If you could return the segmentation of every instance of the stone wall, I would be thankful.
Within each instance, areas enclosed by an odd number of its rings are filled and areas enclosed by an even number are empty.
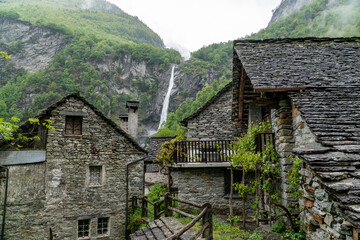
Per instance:
[[[210,140],[233,139],[233,130],[234,126],[231,123],[232,99],[232,88],[228,87],[227,91],[223,93],[213,102],[205,107],[203,111],[197,116],[189,120],[187,126],[188,129],[187,134],[187,140]]]
[[[355,239],[358,234],[356,229],[352,227],[351,223],[345,220],[346,217],[338,202],[331,197],[324,188],[320,179],[316,176],[315,172],[310,169],[305,162],[301,171],[303,181],[302,190],[303,199],[299,199],[300,206],[305,209],[301,214],[301,219],[305,226],[305,230],[307,234],[307,239],[314,240],[327,240],[338,239],[351,240]],[[321,147],[321,144],[316,142],[316,138],[297,109],[293,107],[293,123],[296,148],[308,148]]]
[[[226,168],[208,168],[199,168],[173,169],[172,175],[174,182],[174,187],[178,188],[178,194],[179,198],[199,203],[210,203],[215,212],[225,214],[229,212],[229,200],[227,195],[225,198],[225,172]],[[246,201],[246,213],[249,218],[253,215],[254,212],[250,205],[254,199],[254,196],[249,196]],[[242,211],[242,199],[234,198],[233,205],[235,214],[240,214]],[[254,179],[254,173],[247,173],[246,182],[249,183]]]
[[[33,221],[29,220],[26,229],[12,228],[10,224],[5,231],[9,239],[29,239],[34,236],[46,240],[49,236],[49,228],[53,229],[54,239],[77,239],[77,224],[79,219],[91,219],[91,239],[97,239],[97,218],[105,217],[110,219],[110,235],[100,239],[119,239],[123,237],[125,232],[126,164],[146,156],[138,149],[123,135],[118,132],[81,100],[74,98],[70,98],[51,112],[51,118],[54,122],[55,130],[48,131],[46,163],[42,165],[42,174],[32,170],[31,174],[39,173],[37,182],[43,182],[45,190],[38,189],[41,194],[33,195],[34,191],[30,189],[29,195],[36,204],[28,206],[24,215],[36,214],[37,219]],[[143,161],[130,167],[129,179],[131,179],[129,189],[129,197],[134,195],[141,196],[143,192]],[[64,130],[66,113],[82,115],[82,136],[65,135]],[[93,185],[89,184],[89,172],[90,166],[102,166],[102,179],[101,184]],[[21,196],[28,190],[24,188],[22,192],[15,196],[9,205],[8,219],[23,218],[11,209],[17,207],[22,201]],[[23,178],[17,182],[34,184],[35,180]],[[17,185],[10,182],[9,189],[18,189]],[[25,171],[25,166],[18,166],[20,172]]]
[[[280,165],[280,172],[281,180],[279,188],[281,194],[280,197],[282,204],[291,206],[292,205],[297,205],[297,200],[291,198],[289,194],[289,185],[287,177],[288,173],[292,166],[292,160],[288,157],[293,155],[292,151],[294,147],[293,129],[292,110],[290,99],[284,96],[279,102],[279,108],[272,111],[271,117],[272,127],[275,134],[275,144],[276,150],[279,155]]]
[[[46,169],[46,163],[39,163],[37,164],[33,164],[13,166],[9,166],[9,177],[7,201],[7,206],[5,232],[6,239],[31,239],[31,237],[42,236],[43,231],[47,231],[44,225],[43,215],[41,211],[44,209],[45,200],[45,181],[44,176]],[[4,203],[6,175],[5,176],[5,171],[1,170],[1,192],[0,205]],[[3,208],[1,206],[0,219],[2,221]]]

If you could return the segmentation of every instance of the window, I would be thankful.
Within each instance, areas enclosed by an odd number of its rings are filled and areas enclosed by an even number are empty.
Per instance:
[[[109,233],[109,218],[98,218],[97,231],[98,235],[108,235]]]
[[[89,166],[89,174],[90,172],[89,179],[89,185],[102,185],[103,166]]]
[[[68,135],[82,135],[82,116],[66,116],[65,130],[65,134]]]
[[[86,238],[90,237],[90,219],[87,219],[83,220],[78,220],[78,238]]]
[[[226,198],[230,196],[231,178],[230,174],[230,170],[226,170],[225,172],[224,179],[224,197],[226,197]],[[233,170],[233,182],[236,183],[241,183],[242,181],[242,170]],[[238,192],[233,188],[233,198],[239,198]]]

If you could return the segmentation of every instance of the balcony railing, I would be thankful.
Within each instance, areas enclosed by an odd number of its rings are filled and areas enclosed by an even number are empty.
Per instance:
[[[228,157],[234,153],[230,148],[230,144],[236,140],[211,140],[209,141],[180,141],[175,143],[176,150],[175,153],[175,163],[211,163],[228,162]],[[274,133],[262,133],[256,137],[257,150],[262,151],[267,143],[271,143],[274,144]]]

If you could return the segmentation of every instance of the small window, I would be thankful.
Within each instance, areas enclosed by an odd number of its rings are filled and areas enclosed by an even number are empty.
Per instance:
[[[90,219],[87,219],[83,220],[78,220],[78,238],[86,238],[90,237]]]
[[[89,184],[92,185],[102,185],[102,166],[89,166],[89,170],[90,174],[89,178]]]
[[[65,134],[68,135],[82,135],[82,117],[80,116],[66,116],[65,130]]]
[[[109,233],[109,218],[98,218],[98,220],[97,231],[98,235],[108,235]]]
[[[230,174],[230,170],[226,170],[225,172],[224,179],[224,197],[228,197],[230,196],[231,178]],[[241,183],[242,181],[242,170],[233,170],[233,183]],[[233,198],[239,198],[238,192],[233,188]]]

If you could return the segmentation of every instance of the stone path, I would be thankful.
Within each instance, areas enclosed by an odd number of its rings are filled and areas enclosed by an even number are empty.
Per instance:
[[[172,217],[161,217],[161,218],[149,223],[148,226],[130,235],[131,240],[163,240],[170,236],[174,233],[178,232],[184,225],[174,218]],[[180,238],[182,240],[189,240],[194,234],[194,230],[190,229],[190,230],[184,233]]]

